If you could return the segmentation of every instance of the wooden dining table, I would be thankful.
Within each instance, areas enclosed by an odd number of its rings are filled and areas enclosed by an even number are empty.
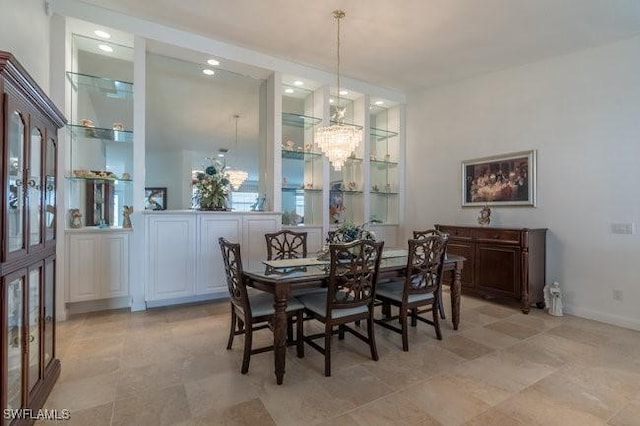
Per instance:
[[[287,302],[294,290],[313,287],[319,287],[328,277],[328,263],[319,261],[311,259],[294,259],[290,261],[269,261],[248,264],[243,272],[243,276],[248,286],[273,294],[275,311],[273,323],[275,372],[277,384],[282,384],[285,372],[287,340]],[[444,272],[451,274],[450,279],[442,281],[450,283],[452,320],[454,330],[458,329],[460,317],[460,307],[461,275],[465,258],[460,256],[448,255],[444,263]],[[407,251],[402,249],[391,249],[385,251],[381,260],[379,272],[379,277],[397,275],[406,269]]]

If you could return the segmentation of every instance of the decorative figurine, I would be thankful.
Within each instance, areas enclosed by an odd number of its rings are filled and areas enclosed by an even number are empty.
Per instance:
[[[550,286],[549,291],[551,305],[548,311],[549,314],[555,316],[563,316],[563,309],[562,296],[560,286],[557,281]]]
[[[131,179],[131,175],[127,172],[124,172],[122,175],[122,179],[125,180],[129,180]]]
[[[69,209],[70,227],[73,228],[81,228],[82,224],[81,220],[82,216],[79,209],[77,208],[71,208],[73,209]]]
[[[491,210],[488,206],[484,206],[480,212],[480,215],[477,220],[479,224],[483,226],[487,226],[490,224],[490,220]]]
[[[112,125],[112,130],[117,131],[123,131],[124,129],[124,127],[122,123],[120,122],[114,122]]]
[[[130,206],[124,205],[123,210],[123,223],[122,227],[125,228],[132,228],[132,224],[131,221],[130,216],[133,212],[133,206]]]

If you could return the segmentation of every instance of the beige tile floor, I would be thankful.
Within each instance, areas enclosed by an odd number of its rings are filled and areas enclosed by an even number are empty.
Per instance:
[[[453,331],[449,318],[443,325],[444,340],[437,341],[432,328],[422,323],[410,331],[410,352],[401,352],[400,336],[378,327],[376,331],[380,361],[370,360],[367,346],[351,336],[334,343],[333,377],[323,377],[323,356],[307,346],[305,359],[296,359],[294,347],[289,349],[284,385],[275,385],[272,353],[253,355],[248,375],[240,375],[242,337],[236,338],[232,352],[225,349],[230,316],[227,302],[150,310],[142,313],[115,311],[80,315],[58,325],[58,350],[63,372],[44,407],[71,409],[72,417],[65,425],[315,425],[607,425],[619,426],[640,425],[640,333],[570,316],[555,318],[536,309],[526,316],[513,306],[463,296],[460,331]],[[273,336],[266,329],[253,338],[257,345],[269,343]],[[309,321],[304,325],[309,332],[318,326]]]

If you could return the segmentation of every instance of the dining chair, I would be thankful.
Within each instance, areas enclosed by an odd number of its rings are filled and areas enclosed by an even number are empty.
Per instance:
[[[407,318],[410,313],[412,326],[417,326],[417,319],[434,326],[438,341],[442,339],[438,315],[438,310],[441,303],[440,292],[444,259],[448,237],[444,235],[430,235],[423,238],[409,240],[407,265],[405,275],[402,280],[392,281],[379,285],[376,290],[376,299],[399,308],[399,313],[395,316],[389,315],[381,319],[375,319],[376,324],[401,334],[403,350],[408,352],[408,329]],[[418,315],[432,311],[432,321]],[[390,321],[400,320],[401,328],[391,325]]]
[[[251,355],[273,350],[273,345],[254,349],[252,347],[252,332],[262,329],[269,328],[275,312],[273,296],[269,293],[261,292],[249,295],[243,275],[242,263],[239,244],[230,242],[221,236],[218,243],[221,248],[231,303],[231,325],[227,348],[231,350],[235,335],[244,334],[244,347],[241,374],[247,374]],[[296,298],[290,298],[287,303],[287,315],[297,317],[298,322],[296,341],[298,358],[304,355],[302,319],[304,307]]]
[[[376,283],[384,242],[376,242],[372,240],[357,240],[349,243],[329,245],[330,258],[328,287],[326,292],[300,296],[299,300],[304,304],[306,313],[317,320],[325,324],[325,332],[302,337],[305,342],[325,356],[325,376],[331,376],[331,340],[333,334],[338,334],[340,340],[344,339],[345,332],[352,334],[369,345],[372,359],[377,362],[378,358],[373,323],[373,306]],[[367,332],[366,336],[345,324],[362,320],[367,320]],[[319,338],[324,338],[324,348],[313,340]]]
[[[283,230],[273,233],[266,233],[265,238],[267,246],[267,260],[277,260],[284,259],[303,258],[307,257],[307,232],[296,232],[289,230]]]
[[[413,238],[415,239],[424,238],[428,236],[436,235],[440,236],[445,235],[449,235],[447,234],[435,229],[428,229],[430,230],[418,231],[413,230]],[[440,302],[439,307],[440,319],[446,319],[445,312],[444,303],[442,303],[442,285],[439,290]]]

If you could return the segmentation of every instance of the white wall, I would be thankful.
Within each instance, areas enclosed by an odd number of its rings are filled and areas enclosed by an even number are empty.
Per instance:
[[[548,228],[547,247],[547,282],[558,280],[563,287],[567,311],[577,315],[629,327],[640,329],[640,166],[640,36],[624,41],[474,78],[415,94],[409,98],[407,109],[407,195],[407,225],[404,232],[437,224],[475,224],[479,208],[461,208],[461,187],[460,164],[462,160],[529,149],[538,149],[537,186],[538,208],[493,208],[492,225],[501,225]],[[636,230],[633,235],[611,234],[611,224],[615,222],[635,223]],[[613,301],[613,289],[622,290],[623,301]]]
[[[43,0],[0,0],[0,50],[11,52],[45,92],[49,93],[49,45],[50,19],[45,12]]]

